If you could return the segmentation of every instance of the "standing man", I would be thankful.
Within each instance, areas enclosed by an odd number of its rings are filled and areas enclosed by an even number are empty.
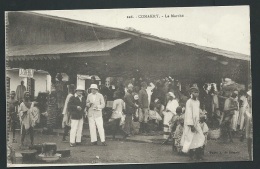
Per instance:
[[[199,122],[200,118],[199,117],[200,107],[200,103],[198,99],[199,93],[199,91],[197,87],[191,87],[190,90],[191,98],[187,101],[186,105],[184,121],[184,128],[183,135],[181,140],[181,144],[183,147],[182,152],[187,153],[189,152],[190,158],[193,159],[195,155],[195,157],[200,160],[202,157],[202,147],[204,144],[205,138]]]
[[[103,124],[102,110],[105,106],[104,98],[102,94],[98,93],[98,86],[95,84],[91,84],[90,88],[91,92],[88,96],[87,99],[86,104],[89,109],[87,114],[89,121],[89,125],[91,140],[92,145],[97,145],[97,139],[96,129],[97,127],[98,131],[100,137],[101,143],[103,146],[107,146],[106,142],[105,141],[105,134]]]
[[[125,120],[125,124],[124,128],[125,134],[124,138],[125,138],[130,135],[132,124],[132,119],[133,115],[138,107],[135,105],[134,96],[132,95],[133,89],[133,85],[131,84],[130,83],[127,87],[127,91],[124,98],[125,104],[125,116],[126,114]]]
[[[34,144],[34,128],[39,119],[39,114],[38,109],[34,106],[38,104],[37,103],[30,101],[30,95],[28,91],[25,91],[24,95],[24,99],[19,108],[19,116],[21,127],[21,147],[25,146],[24,145],[24,140],[27,133],[31,134],[30,135],[31,145],[32,147]]]
[[[66,139],[66,135],[67,136],[70,129],[71,116],[69,111],[68,110],[68,105],[70,98],[74,96],[75,90],[75,86],[72,84],[70,84],[68,90],[69,88],[69,93],[66,98],[62,114],[63,114],[62,128],[64,128],[64,132],[62,141],[67,141]]]
[[[72,96],[69,101],[68,106],[68,111],[70,112],[71,116],[71,122],[70,141],[70,146],[73,147],[77,144],[81,144],[82,131],[83,127],[83,121],[84,111],[86,107],[86,99],[83,95],[84,88],[80,86],[76,88],[76,91],[75,96]],[[76,140],[76,144],[75,142]]]
[[[15,143],[16,142],[15,137],[15,131],[16,125],[18,121],[18,102],[15,98],[16,94],[15,95],[15,91],[11,91],[10,96],[10,98],[8,102],[9,104],[9,111],[10,123],[11,129],[13,133],[13,143]]]
[[[149,103],[148,98],[148,94],[146,90],[147,89],[147,85],[146,82],[142,82],[141,85],[141,90],[139,92],[139,103],[141,110],[139,114],[140,130],[142,132],[148,132],[148,125],[147,125],[149,113],[148,110]]]
[[[18,85],[16,91],[16,101],[17,99],[20,104],[23,100],[24,98],[24,92],[26,91],[26,87],[24,85],[24,81],[21,81],[21,85]]]
[[[238,110],[238,104],[235,98],[237,98],[237,94],[236,93],[232,93],[229,98],[226,99],[224,105],[224,111],[223,120],[221,124],[222,132],[222,139],[230,139],[230,142],[233,142],[232,133],[232,120],[236,110]]]

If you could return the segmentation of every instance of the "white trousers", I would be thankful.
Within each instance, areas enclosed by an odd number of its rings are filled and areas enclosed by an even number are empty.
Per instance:
[[[70,143],[75,143],[75,140],[78,144],[79,142],[80,144],[82,135],[83,123],[83,118],[79,119],[81,120],[77,120],[71,119],[71,123],[70,138]]]
[[[97,140],[97,136],[96,129],[97,127],[100,138],[101,142],[104,142],[105,140],[105,134],[103,124],[103,120],[102,116],[97,118],[91,117],[87,118],[89,119],[89,125],[91,140],[91,142],[96,142]]]

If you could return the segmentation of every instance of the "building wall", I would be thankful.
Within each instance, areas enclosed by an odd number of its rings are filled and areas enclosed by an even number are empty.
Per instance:
[[[48,83],[47,74],[44,74],[36,73],[34,77],[35,81],[35,96],[37,96],[39,92],[46,92],[48,88],[47,85],[48,87]]]
[[[34,75],[33,79],[35,80],[35,96],[37,96],[39,92],[45,92],[49,90],[50,92],[51,84],[50,75],[49,75],[45,73],[41,73],[35,72]],[[7,76],[10,77],[10,91],[16,91],[17,86],[20,85],[22,80],[25,82],[25,86],[27,87],[27,78],[23,78],[19,77],[19,71],[15,70],[17,71],[12,70],[8,70],[7,72]]]
[[[25,86],[27,86],[27,78],[23,78],[19,77],[19,72],[17,71],[7,71],[7,75],[10,79],[10,91],[16,91],[17,86],[20,85],[22,80],[24,81]]]

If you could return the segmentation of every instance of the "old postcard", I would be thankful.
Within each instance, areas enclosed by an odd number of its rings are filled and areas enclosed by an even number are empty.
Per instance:
[[[7,163],[9,167],[36,166],[104,165],[111,164],[183,163],[204,162],[253,161],[253,142],[251,68],[250,37],[250,23],[249,6],[234,6],[220,7],[158,8],[83,10],[30,11],[9,11],[5,12],[6,30],[6,59],[7,127]]]

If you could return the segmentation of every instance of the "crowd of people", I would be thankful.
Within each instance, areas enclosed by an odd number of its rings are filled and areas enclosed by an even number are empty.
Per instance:
[[[113,124],[113,138],[116,134],[116,131],[122,130],[124,134],[124,138],[131,137],[133,128],[133,122],[139,122],[139,134],[149,134],[152,130],[163,131],[163,138],[165,141],[161,144],[167,144],[171,139],[173,142],[173,151],[177,151],[179,155],[188,154],[190,158],[202,159],[207,141],[207,137],[209,129],[221,129],[221,138],[234,142],[232,138],[236,132],[241,131],[241,140],[247,138],[250,159],[252,159],[252,130],[251,91],[240,90],[233,88],[226,90],[226,86],[229,86],[230,79],[225,79],[222,84],[206,84],[200,89],[197,83],[190,84],[184,88],[179,81],[169,77],[163,79],[152,82],[151,80],[142,80],[140,83],[133,79],[113,87],[99,86],[93,78],[89,89],[86,91],[82,86],[68,85],[68,94],[64,102],[62,109],[63,118],[62,123],[64,130],[63,141],[66,141],[66,136],[69,136],[70,147],[74,147],[81,143],[84,118],[88,120],[91,140],[91,145],[97,145],[97,130],[100,138],[101,145],[106,146],[105,137],[104,121],[103,117],[106,110],[108,100],[113,102],[108,122]],[[34,139],[33,130],[39,121],[41,116],[47,117],[47,127],[52,128],[55,121],[55,115],[54,111],[58,110],[56,91],[51,92],[48,96],[46,106],[42,106],[42,102],[32,101],[28,91],[25,91],[22,101],[19,93],[19,102],[16,98],[16,92],[12,90],[9,102],[9,109],[11,120],[13,130],[16,122],[20,121],[21,127],[21,145],[23,145],[25,136],[27,132],[30,134],[31,144],[34,145]],[[46,107],[43,111],[39,111],[41,106]],[[15,141],[15,131],[13,131],[13,141]],[[157,128],[151,128],[151,124],[155,125]]]

